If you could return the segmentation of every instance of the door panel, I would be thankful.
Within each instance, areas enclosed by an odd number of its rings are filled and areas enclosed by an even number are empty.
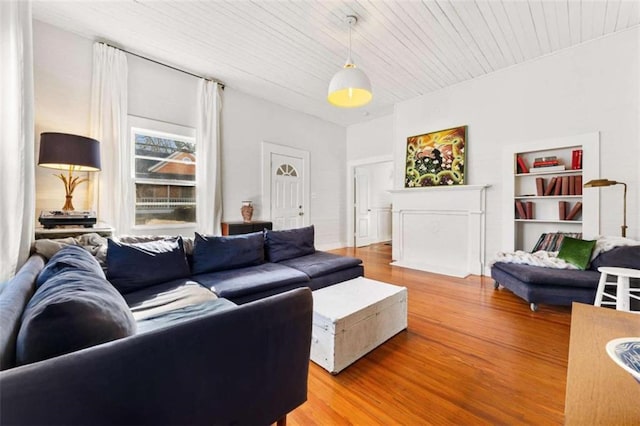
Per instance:
[[[365,168],[356,168],[355,173],[355,213],[356,223],[355,230],[356,228],[355,243],[356,247],[360,247],[371,243],[371,212],[369,196],[370,191],[369,178],[369,171]]]
[[[303,217],[305,210],[302,187],[303,177],[303,159],[295,157],[272,153],[271,162],[271,181],[272,189],[271,195],[272,201],[271,212],[271,216],[274,226],[274,230],[300,228],[303,224]]]

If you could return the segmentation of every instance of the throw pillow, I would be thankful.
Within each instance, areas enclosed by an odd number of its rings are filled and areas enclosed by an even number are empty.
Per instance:
[[[296,229],[275,231],[265,230],[265,248],[267,259],[271,262],[278,262],[293,258],[315,253],[314,240],[314,225]]]
[[[562,259],[569,263],[574,265],[583,271],[588,267],[592,252],[595,246],[596,241],[576,239],[569,237],[564,237],[558,254],[558,258]]]
[[[107,278],[122,294],[146,287],[175,279],[189,277],[190,273],[184,250],[182,237],[131,244],[127,244],[109,239],[107,254]]]
[[[207,236],[195,233],[194,245],[192,259],[192,264],[193,274],[198,274],[242,267],[257,265],[264,263],[264,238],[262,232],[222,237],[218,236]]]
[[[67,269],[81,270],[105,279],[104,273],[97,259],[87,251],[79,246],[70,245],[64,247],[54,254],[39,275],[36,281],[36,287],[40,286],[53,276]]]
[[[17,339],[16,360],[18,365],[27,364],[78,350],[134,334],[136,330],[136,323],[123,297],[104,277],[80,269],[66,268],[60,272],[48,278],[37,290],[25,309]]]

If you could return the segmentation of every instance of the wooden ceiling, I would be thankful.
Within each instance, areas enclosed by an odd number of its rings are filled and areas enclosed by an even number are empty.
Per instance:
[[[36,19],[96,40],[105,41],[131,51],[196,73],[213,77],[240,91],[346,126],[392,112],[394,103],[406,100],[640,24],[640,8],[637,1],[629,0],[421,0],[268,1],[264,0],[200,1],[177,1],[129,0],[125,1],[33,1],[33,14]],[[353,30],[353,60],[371,79],[375,97],[369,105],[355,110],[345,110],[330,106],[326,100],[328,82],[345,62],[348,45],[348,26],[345,22],[346,15],[356,15],[359,21]]]

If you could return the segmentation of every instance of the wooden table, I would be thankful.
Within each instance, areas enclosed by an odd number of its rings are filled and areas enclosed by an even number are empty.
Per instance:
[[[605,348],[606,343],[615,338],[640,336],[640,314],[616,311],[616,310],[577,303],[573,303],[572,314],[565,409],[565,425],[640,425],[640,383],[636,382],[633,377],[617,365],[607,354]]]

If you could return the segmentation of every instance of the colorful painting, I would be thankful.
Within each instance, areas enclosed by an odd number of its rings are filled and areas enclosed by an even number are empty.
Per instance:
[[[405,188],[456,185],[463,185],[465,181],[465,160],[466,126],[458,127],[410,137],[407,138]]]

